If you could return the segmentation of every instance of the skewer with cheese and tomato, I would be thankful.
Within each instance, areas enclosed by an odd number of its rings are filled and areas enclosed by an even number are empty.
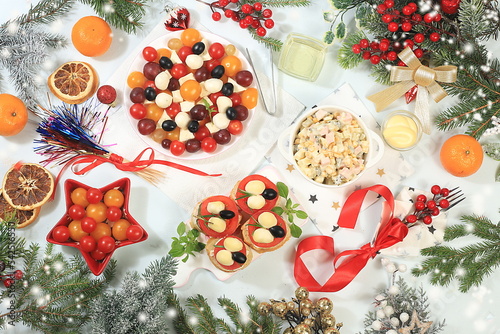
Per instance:
[[[252,259],[252,252],[241,239],[235,236],[228,236],[221,238],[211,238],[207,243],[206,250],[210,260],[217,268],[226,272],[232,272],[243,269],[249,265]]]
[[[291,237],[291,232],[288,225],[281,216],[272,211],[263,210],[255,213],[242,225],[242,233],[245,243],[258,252],[262,253],[272,251],[277,249],[284,245]]]
[[[197,229],[201,232],[210,237],[219,238],[232,234],[238,229],[241,216],[235,201],[227,196],[220,195],[208,197],[199,203],[194,210],[191,221],[191,226]]]

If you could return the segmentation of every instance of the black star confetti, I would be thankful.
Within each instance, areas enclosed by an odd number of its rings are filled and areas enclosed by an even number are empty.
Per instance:
[[[316,195],[310,195],[309,201],[313,203],[313,204],[318,200]]]
[[[434,233],[436,230],[433,226],[429,226],[428,229],[430,233],[434,234]]]

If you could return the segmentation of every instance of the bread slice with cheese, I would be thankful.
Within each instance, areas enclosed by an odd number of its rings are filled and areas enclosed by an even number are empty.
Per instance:
[[[263,210],[252,214],[248,220],[241,227],[243,239],[251,248],[260,253],[273,251],[283,246],[291,237],[291,232],[288,225],[281,216],[272,211]]]
[[[234,272],[246,268],[251,262],[253,257],[252,250],[245,244],[241,238],[234,236],[227,236],[222,238],[211,238],[208,240],[205,248],[211,262],[219,269],[226,272]]]
[[[195,207],[192,214],[190,222],[191,227],[198,230],[208,236],[215,238],[220,238],[234,233],[237,229],[241,220],[241,215],[236,204],[236,202],[227,196],[219,195],[209,197],[198,203]]]
[[[230,195],[236,202],[241,211],[250,214],[262,210],[271,210],[277,203],[279,199],[278,190],[276,184],[264,176],[258,174],[254,174],[246,177],[240,181],[237,182]]]

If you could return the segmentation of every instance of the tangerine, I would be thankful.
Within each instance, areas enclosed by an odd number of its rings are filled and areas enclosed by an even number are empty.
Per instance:
[[[5,93],[0,95],[0,136],[12,136],[18,134],[24,128],[27,123],[28,119],[28,113],[23,101],[15,96]]]
[[[78,51],[85,56],[92,57],[103,55],[110,47],[112,40],[112,31],[108,23],[99,17],[95,16],[86,16],[77,21],[73,27],[71,35],[72,41],[73,44]]]
[[[442,165],[446,171],[455,176],[462,177],[470,176],[471,175],[478,171],[482,164],[484,154],[481,145],[474,137],[467,135],[455,135],[446,140],[441,147],[440,156],[440,160]]]

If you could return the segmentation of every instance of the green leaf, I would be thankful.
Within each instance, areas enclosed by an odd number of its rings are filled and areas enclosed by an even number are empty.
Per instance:
[[[169,255],[171,255],[173,257],[179,257],[183,255],[184,253],[184,249],[181,247],[175,247],[177,248],[173,248],[169,251]]]
[[[328,31],[324,33],[323,41],[327,44],[332,44],[334,39],[335,39],[335,35],[333,31]]]
[[[356,8],[355,17],[358,20],[360,20],[364,18],[371,12],[371,8],[367,5],[361,5]]]
[[[195,251],[200,252],[204,249],[205,249],[205,245],[206,246],[204,243],[200,242],[198,242],[195,248]]]
[[[491,158],[497,161],[500,161],[500,143],[490,143],[482,145],[483,147],[484,153]]]
[[[286,207],[287,209],[291,209],[293,203],[292,202],[290,198],[289,197],[286,201]]]
[[[332,11],[324,11],[323,13],[323,17],[326,22],[333,22],[335,16],[334,15]]]
[[[350,0],[332,0],[333,4],[334,7],[338,9],[347,9],[349,5],[350,5],[352,1]]]
[[[192,229],[189,233],[195,238],[196,238],[200,235],[200,231],[196,229]]]
[[[288,221],[292,223],[293,223],[294,217],[292,213],[287,213]]]
[[[276,185],[278,189],[278,192],[281,197],[287,198],[289,193],[289,190],[287,186],[282,182],[277,182]]]
[[[343,39],[345,37],[346,31],[346,26],[344,22],[341,22],[337,25],[336,30],[336,36],[341,39]],[[333,43],[333,40],[332,41]]]
[[[284,209],[280,207],[277,206],[271,209],[271,211],[272,211],[279,215],[282,215],[284,211]]]
[[[308,218],[308,214],[305,212],[301,210],[296,210],[298,211],[295,211],[296,216],[300,219],[304,219]]]
[[[178,225],[177,230],[177,232],[179,236],[181,236],[185,233],[186,229],[186,224],[183,222],[182,222]]]
[[[291,235],[296,238],[300,237],[302,233],[302,229],[298,226],[296,224],[292,224],[290,225]]]

